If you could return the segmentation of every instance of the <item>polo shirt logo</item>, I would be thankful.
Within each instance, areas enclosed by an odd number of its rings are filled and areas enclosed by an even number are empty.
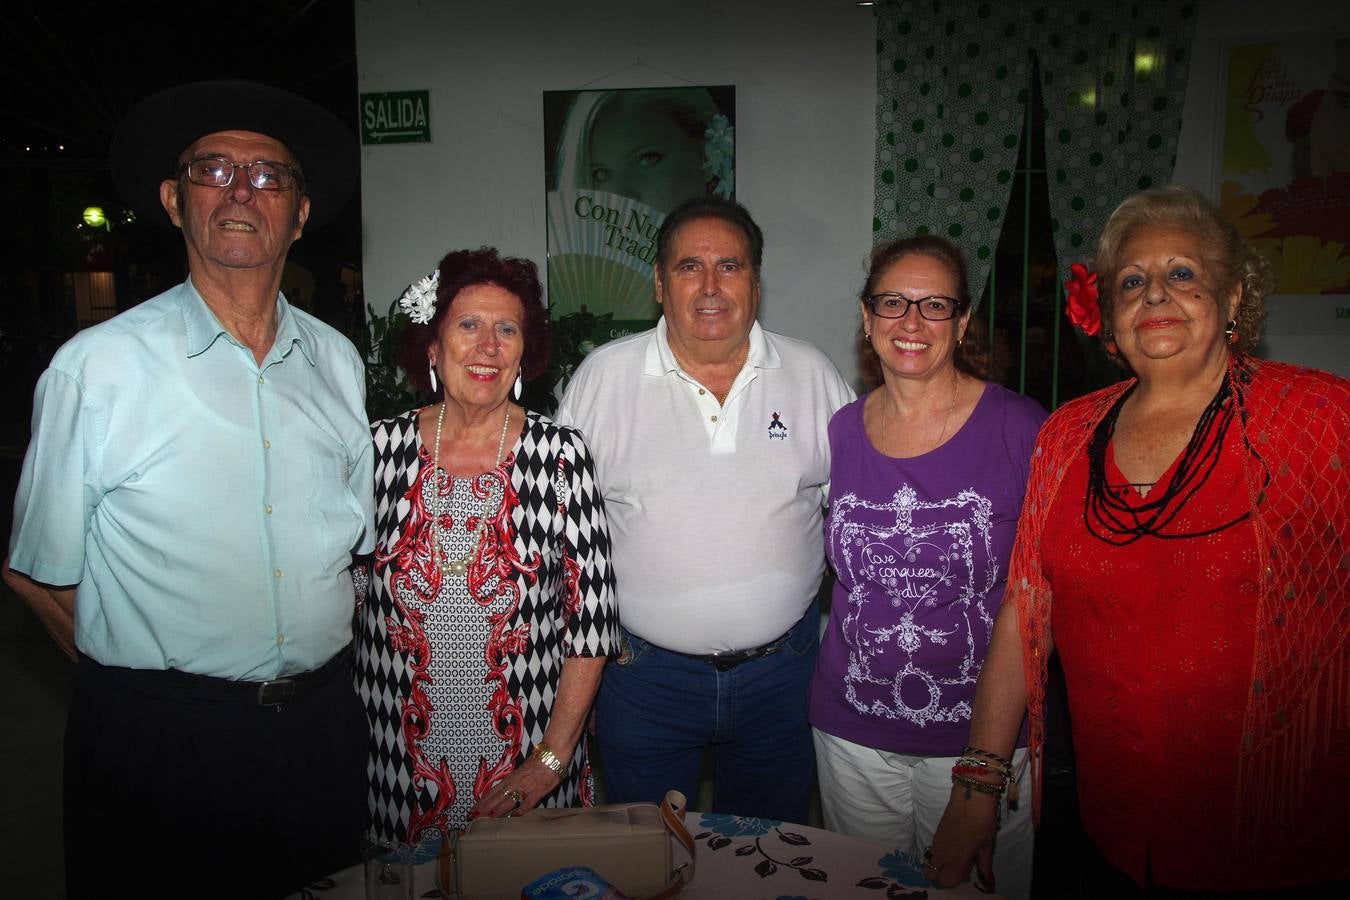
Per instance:
[[[779,439],[786,440],[789,433],[786,425],[780,419],[780,413],[775,411],[771,414],[772,418],[768,428],[768,437],[771,439]]]

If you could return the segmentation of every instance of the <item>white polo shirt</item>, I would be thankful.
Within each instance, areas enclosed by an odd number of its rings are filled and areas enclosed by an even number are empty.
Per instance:
[[[634,634],[668,650],[698,654],[753,648],[778,638],[800,619],[816,594],[824,568],[822,514],[829,479],[828,423],[834,412],[855,396],[826,355],[807,343],[751,327],[749,354],[723,405],[678,365],[668,343],[664,318],[655,329],[607,344],[591,353],[570,381],[556,418],[581,430],[593,454],[611,530],[621,623]]]

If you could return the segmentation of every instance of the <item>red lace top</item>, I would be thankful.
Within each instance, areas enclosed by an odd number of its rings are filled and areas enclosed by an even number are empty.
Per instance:
[[[1214,535],[1171,540],[1149,537],[1118,547],[1090,535],[1083,520],[1088,467],[1087,440],[1127,384],[1072,402],[1053,416],[1041,433],[1008,583],[1021,617],[1034,759],[1040,763],[1045,653],[1052,637],[1065,667],[1084,826],[1110,860],[1141,883],[1150,867],[1155,884],[1182,889],[1217,890],[1261,889],[1347,877],[1350,861],[1340,845],[1350,797],[1350,662],[1346,639],[1350,616],[1346,454],[1350,383],[1308,370],[1238,358],[1231,378],[1243,415],[1228,432],[1216,469],[1167,532],[1201,531],[1249,511],[1247,519]],[[1124,482],[1107,453],[1106,481]]]
[[[1085,454],[1071,465],[1048,521],[1048,532],[1065,536],[1058,551],[1046,557],[1045,572],[1055,594],[1052,629],[1069,685],[1083,825],[1105,855],[1124,871],[1142,873],[1149,858],[1156,881],[1174,887],[1213,887],[1234,864],[1231,841],[1215,840],[1213,823],[1232,821],[1236,796],[1237,754],[1254,642],[1258,565],[1248,531],[1235,526],[1204,537],[1176,540],[1147,536],[1121,547],[1101,540],[1085,529],[1083,503],[1088,481],[1088,460]],[[1242,516],[1247,498],[1234,488],[1241,473],[1239,433],[1229,430],[1214,472],[1182,507],[1169,532],[1203,531]],[[1146,503],[1125,481],[1108,450],[1105,476],[1112,492],[1133,508]],[[1169,468],[1153,490],[1162,491],[1173,473]]]

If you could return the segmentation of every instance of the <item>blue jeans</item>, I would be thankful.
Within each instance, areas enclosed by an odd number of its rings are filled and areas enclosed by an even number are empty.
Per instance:
[[[659,801],[669,789],[680,789],[691,801],[696,797],[703,753],[710,749],[715,760],[713,811],[799,822],[805,820],[814,774],[814,747],[807,719],[807,692],[819,643],[819,613],[813,603],[804,618],[795,625],[778,651],[722,671],[707,662],[663,649],[622,630],[623,655],[605,668],[596,706],[597,739],[610,803]]]

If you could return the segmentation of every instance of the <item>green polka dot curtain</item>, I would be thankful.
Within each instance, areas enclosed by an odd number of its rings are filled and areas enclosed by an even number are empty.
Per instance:
[[[877,243],[918,232],[946,235],[964,248],[969,261],[971,290],[978,296],[988,273],[1001,230],[1023,125],[1026,88],[1030,66],[1019,15],[1008,10],[1012,4],[950,0],[943,2],[890,2],[878,6],[878,135],[873,236]]]
[[[1045,151],[1056,250],[1062,270],[1071,262],[1089,259],[1108,216],[1123,199],[1140,190],[1169,182],[1173,170],[1195,21],[1194,4],[1153,0],[1130,3],[1035,3],[1028,20],[1040,64],[1046,119]]]
[[[1032,52],[1041,63],[1047,123],[1046,148],[1056,247],[1063,263],[1084,257],[1112,208],[1142,184],[1164,183],[1171,174],[1194,14],[1192,5],[1155,0],[1111,6],[1079,0],[1040,3],[967,0],[891,0],[877,6],[878,89],[876,179],[873,231],[876,242],[916,233],[941,233],[961,245],[967,254],[973,291],[978,296],[987,278],[1001,231],[1022,134]]]

